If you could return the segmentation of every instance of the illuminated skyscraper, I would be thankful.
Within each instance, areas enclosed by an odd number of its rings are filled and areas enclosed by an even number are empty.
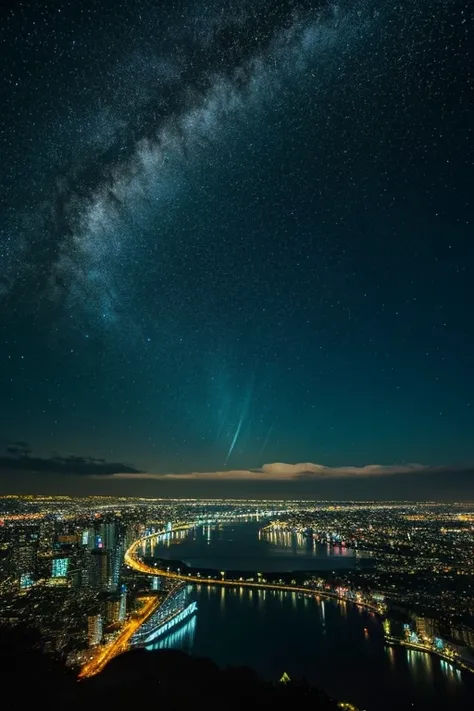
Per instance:
[[[125,590],[121,593],[120,598],[120,610],[119,614],[120,622],[124,621],[126,617],[127,603],[127,595]]]
[[[124,550],[122,542],[117,542],[114,548],[107,551],[108,559],[108,589],[111,591],[116,591],[119,585],[120,573]]]
[[[11,556],[11,566],[14,577],[22,588],[29,587],[32,583],[36,576],[37,571],[38,551],[38,533],[36,529],[32,527],[19,528],[17,534],[17,538],[13,545]]]
[[[438,623],[432,618],[416,616],[415,619],[415,628],[418,635],[421,639],[431,639],[438,636],[439,632],[438,627]]]
[[[101,643],[103,630],[102,618],[100,614],[88,616],[88,643],[90,647],[96,646]]]
[[[103,548],[109,551],[114,549],[116,544],[116,523],[107,523],[101,525],[100,528],[99,533]]]
[[[66,577],[68,572],[69,562],[69,557],[59,557],[53,559],[52,563],[51,572],[51,577],[53,578]]]
[[[120,594],[115,595],[106,601],[106,620],[108,624],[120,624],[125,620],[126,614],[126,593],[125,591]]]
[[[93,528],[89,528],[82,531],[81,541],[83,546],[87,547],[88,550],[92,550],[96,547],[95,536],[95,532]]]
[[[44,554],[44,553],[49,554],[52,552],[55,540],[55,522],[54,518],[48,517],[47,519],[41,522],[39,532],[39,551]]]
[[[415,624],[416,632],[419,638],[423,640],[427,638],[425,619],[422,617],[417,616],[415,619]]]

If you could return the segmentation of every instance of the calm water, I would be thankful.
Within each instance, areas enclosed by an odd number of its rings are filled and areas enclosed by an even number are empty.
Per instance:
[[[296,570],[337,569],[343,567],[352,567],[356,561],[355,552],[349,549],[316,543],[311,539],[294,534],[263,535],[259,537],[258,533],[263,524],[254,522],[229,525],[204,527],[171,535],[154,547],[152,554],[157,558],[178,559],[192,567],[266,572],[271,571],[279,572]]]
[[[449,665],[427,654],[384,646],[381,625],[374,615],[347,603],[307,598],[291,593],[200,586],[192,589],[191,593],[199,603],[196,616],[155,646],[160,648],[169,646],[214,659],[220,665],[247,665],[273,681],[285,671],[294,678],[303,676],[320,685],[330,694],[339,699],[349,701],[368,711],[411,709],[472,709],[474,697],[474,675],[462,674]],[[222,543],[229,538],[236,544],[241,539],[245,545],[247,560],[261,559],[263,547],[248,540],[251,535],[256,536],[255,526],[240,526],[221,530],[220,535],[210,536],[206,557],[202,555],[202,541],[198,535],[196,556],[185,554],[191,560],[219,560],[220,567],[235,568],[234,553],[226,567]],[[167,547],[174,552],[169,557],[183,559],[177,552],[178,547],[192,553],[190,539],[184,539]],[[271,561],[293,560],[292,556],[279,554],[269,545],[267,549]],[[296,569],[291,562],[288,569]]]

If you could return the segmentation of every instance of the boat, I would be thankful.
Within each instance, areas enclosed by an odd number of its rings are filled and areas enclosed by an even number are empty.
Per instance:
[[[167,597],[154,614],[140,626],[131,639],[130,643],[131,647],[143,647],[149,644],[153,641],[165,635],[172,629],[178,626],[193,615],[197,610],[197,602],[189,599],[188,586],[182,585]]]

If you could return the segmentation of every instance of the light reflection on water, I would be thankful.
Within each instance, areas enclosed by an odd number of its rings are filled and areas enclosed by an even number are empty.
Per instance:
[[[175,648],[212,659],[220,665],[249,666],[268,679],[275,680],[286,670],[292,678],[304,677],[326,689],[334,697],[349,701],[368,711],[394,711],[403,708],[413,708],[423,711],[441,708],[472,709],[469,700],[474,689],[473,681],[450,664],[424,652],[398,647],[384,647],[381,622],[361,608],[333,600],[312,598],[298,593],[240,588],[226,588],[198,585],[192,593],[198,604],[197,614],[184,625],[147,648],[152,649]]]
[[[180,560],[193,567],[233,570],[278,571],[351,567],[356,563],[355,551],[348,548],[319,543],[312,538],[295,533],[278,532],[259,535],[259,522],[220,525],[204,526],[192,529],[169,533],[157,540],[147,540],[145,555],[158,558]]]
[[[194,615],[184,624],[170,632],[162,638],[155,641],[146,647],[147,650],[170,649],[179,649],[187,652],[192,653],[196,631],[196,615]]]
[[[333,557],[354,557],[355,551],[345,546],[334,546],[327,542],[322,543],[318,541],[311,535],[304,535],[300,533],[291,531],[270,529],[259,532],[259,540],[266,542],[276,549],[290,550],[294,556],[302,555],[321,557],[324,551],[326,556]]]
[[[404,648],[384,646],[382,627],[377,617],[363,609],[345,602],[306,596],[292,592],[198,585],[193,589],[198,605],[197,615],[185,625],[157,642],[152,648],[179,648],[199,656],[209,657],[220,665],[246,665],[270,680],[278,679],[285,670],[294,678],[303,676],[326,689],[334,697],[349,701],[368,711],[394,711],[403,708],[414,708],[420,711],[447,708],[472,710],[471,700],[474,695],[474,678],[463,674],[450,664],[428,654]],[[215,560],[214,569],[232,569],[240,551],[244,552],[254,571],[275,569],[275,561],[293,566],[295,559],[283,546],[275,557],[273,545],[260,542],[256,548],[257,529],[253,523],[253,528],[224,526],[219,529],[206,527],[205,531],[182,532],[155,550],[157,555],[177,560],[196,559],[205,553],[207,561]],[[301,568],[309,568],[304,549]],[[336,557],[326,557],[332,567]]]

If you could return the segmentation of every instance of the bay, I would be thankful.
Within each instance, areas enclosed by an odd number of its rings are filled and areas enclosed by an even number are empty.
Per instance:
[[[178,648],[197,656],[209,657],[221,666],[248,666],[267,679],[277,681],[285,671],[292,679],[302,678],[319,685],[334,698],[350,702],[367,711],[410,709],[472,709],[474,696],[474,675],[462,672],[433,655],[385,645],[381,622],[376,615],[347,602],[313,598],[294,593],[201,585],[190,587],[190,595],[197,601],[198,609],[195,616],[154,644],[153,648]],[[161,559],[186,560],[193,565],[236,570],[239,559],[238,551],[242,550],[241,569],[279,570],[318,569],[322,562],[326,566],[341,558],[327,548],[308,550],[306,541],[289,540],[285,546],[281,541],[272,544],[258,538],[258,526],[254,524],[238,524],[199,532],[166,540],[155,548],[154,553]]]

